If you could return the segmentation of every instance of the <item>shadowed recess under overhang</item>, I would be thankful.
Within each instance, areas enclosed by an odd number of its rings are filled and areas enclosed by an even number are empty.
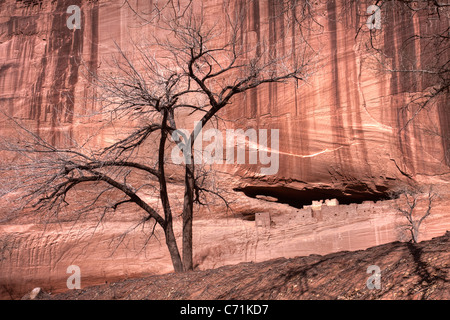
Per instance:
[[[355,203],[360,204],[365,201],[376,201],[390,199],[388,187],[382,186],[377,186],[375,191],[364,185],[351,185],[342,190],[334,188],[316,188],[318,187],[302,189],[301,190],[284,186],[248,186],[234,189],[235,191],[242,192],[247,196],[253,198],[257,198],[258,196],[269,197],[275,202],[284,203],[299,209],[306,205],[311,205],[312,201],[316,201],[330,199],[337,199],[340,204],[348,204]]]

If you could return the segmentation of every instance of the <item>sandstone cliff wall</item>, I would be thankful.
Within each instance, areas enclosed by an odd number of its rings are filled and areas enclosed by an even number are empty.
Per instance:
[[[309,78],[297,88],[293,85],[273,84],[258,88],[237,99],[222,115],[233,120],[232,126],[244,129],[249,127],[280,129],[280,171],[271,180],[314,184],[321,183],[343,187],[356,183],[364,185],[372,192],[377,192],[377,186],[387,186],[392,179],[403,179],[402,171],[414,176],[435,175],[446,171],[445,153],[448,149],[448,140],[426,132],[448,133],[448,100],[441,100],[432,108],[421,113],[415,122],[405,130],[399,131],[415,111],[405,111],[403,107],[415,93],[425,89],[429,83],[424,75],[380,72],[371,59],[372,52],[366,50],[368,31],[365,22],[368,2],[340,1],[332,0],[317,6],[317,23],[306,36],[310,44],[318,53],[317,66]],[[0,102],[3,111],[26,120],[40,132],[48,132],[53,141],[61,143],[93,126],[87,118],[79,117],[95,111],[94,92],[87,82],[89,75],[82,71],[81,63],[89,69],[107,68],[106,62],[110,53],[115,51],[114,41],[126,51],[132,49],[130,41],[151,37],[152,26],[139,27],[139,20],[131,10],[119,1],[67,1],[19,1],[5,0],[0,2]],[[387,7],[382,13],[382,29],[378,31],[375,45],[387,52],[385,59],[395,66],[411,60],[419,69],[428,57],[422,54],[427,45],[402,48],[401,44],[415,33],[420,34],[448,27],[448,19],[427,21],[423,16],[399,11],[394,7]],[[245,39],[247,46],[253,46],[258,39],[287,39],[280,51],[287,51],[299,30],[284,30],[288,27],[273,1],[255,1],[246,8],[245,27],[249,34]],[[78,30],[69,30],[65,24],[70,14],[65,12],[70,4],[80,6],[82,14],[82,27]],[[219,11],[240,9],[240,1],[223,9],[221,1],[205,1],[205,11],[213,16]],[[228,167],[224,169],[249,177],[257,176],[258,167],[251,166]],[[140,11],[152,9],[152,1],[135,1],[130,2]],[[2,134],[6,134],[6,128],[2,128]]]

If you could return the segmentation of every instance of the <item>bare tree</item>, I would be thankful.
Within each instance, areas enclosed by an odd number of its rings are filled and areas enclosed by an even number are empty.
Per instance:
[[[139,13],[145,23],[151,23],[155,30],[153,39],[134,44],[132,53],[123,51],[120,46],[105,72],[86,69],[86,76],[97,89],[96,100],[100,107],[92,119],[104,121],[104,132],[125,121],[131,121],[136,127],[128,132],[123,128],[115,141],[102,148],[95,147],[95,134],[81,142],[69,137],[64,147],[49,143],[45,137],[38,135],[14,118],[10,118],[23,134],[20,143],[4,142],[4,149],[21,155],[8,169],[22,172],[16,185],[8,189],[8,193],[21,192],[20,201],[40,212],[53,212],[57,217],[69,204],[69,193],[84,185],[90,185],[95,192],[87,205],[80,209],[79,214],[101,207],[106,212],[131,202],[145,213],[141,223],[153,222],[153,231],[157,224],[163,229],[175,272],[193,269],[192,234],[192,222],[195,202],[201,203],[200,194],[209,194],[223,198],[219,193],[205,184],[204,173],[194,161],[194,143],[200,131],[240,94],[267,83],[292,81],[297,83],[306,79],[311,71],[314,53],[304,37],[299,37],[288,51],[276,50],[280,44],[269,38],[261,39],[252,46],[245,45],[246,30],[243,23],[244,15],[240,6],[224,8],[224,15],[206,20],[203,6],[190,1],[183,2],[172,0],[155,6],[151,12]],[[182,201],[182,258],[179,250],[173,227],[173,199],[168,189],[168,176],[179,172],[168,156],[175,144],[182,150],[186,160],[183,166],[184,197]],[[180,117],[187,115],[198,118],[198,124],[187,137],[179,134],[177,123]],[[101,199],[114,197],[114,201],[101,205]],[[159,204],[148,197],[150,193],[157,196]],[[288,9],[296,11],[293,1]]]
[[[411,237],[410,241],[414,243],[418,243],[420,228],[423,222],[431,213],[432,207],[437,195],[432,186],[428,186],[428,191],[424,192],[424,188],[409,186],[404,186],[397,189],[391,193],[392,198],[396,199],[396,210],[402,214],[406,218],[407,222],[406,228],[409,232]],[[419,210],[419,203],[423,200],[426,204],[426,208],[422,216]]]

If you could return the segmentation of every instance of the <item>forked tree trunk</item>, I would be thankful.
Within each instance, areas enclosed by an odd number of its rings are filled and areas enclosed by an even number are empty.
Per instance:
[[[167,246],[169,250],[175,272],[183,272],[184,270],[183,264],[178,248],[175,235],[173,229],[173,217],[172,212],[169,201],[166,178],[165,173],[165,148],[167,136],[167,120],[170,113],[165,109],[164,109],[161,129],[161,133],[159,151],[158,165],[159,171],[160,193],[161,201],[163,208],[165,216],[165,223],[164,227]]]

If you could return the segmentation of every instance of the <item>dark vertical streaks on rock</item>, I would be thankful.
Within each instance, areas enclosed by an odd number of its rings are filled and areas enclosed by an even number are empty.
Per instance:
[[[82,0],[60,0],[52,4],[52,10],[49,16],[48,31],[39,30],[39,14],[31,17],[20,16],[8,24],[8,31],[12,34],[19,32],[32,35],[40,34],[45,42],[44,49],[41,57],[36,79],[31,87],[28,111],[28,118],[36,121],[38,133],[42,121],[51,123],[51,143],[61,142],[58,135],[60,123],[72,123],[75,104],[75,88],[78,81],[78,72],[81,61],[83,46],[83,34],[84,26],[76,30],[69,30],[66,26],[66,21],[69,16],[66,11],[70,5],[76,5],[82,8]],[[33,36],[30,40],[25,42],[21,47],[30,47],[30,52],[22,48],[24,59],[28,59],[34,55],[34,48],[37,37]],[[84,16],[82,16],[82,23],[84,23]]]
[[[339,77],[340,70],[339,66],[338,51],[339,48],[337,38],[338,38],[337,25],[337,8],[335,0],[327,2],[328,19],[330,35],[330,46],[332,50],[330,54],[330,58],[331,64],[330,64],[332,79],[331,95],[332,99],[330,107],[331,113],[331,121],[333,133],[333,143],[335,148],[343,146],[347,143],[342,115],[342,109],[341,107],[342,101],[340,89],[341,89],[341,85]],[[351,165],[347,162],[351,162],[351,157],[347,147],[336,151],[337,158],[336,162],[342,168],[344,172],[348,172],[347,168]]]
[[[94,2],[90,11],[90,22],[89,20],[90,28],[90,49],[88,65],[89,70],[88,77],[89,84],[92,80],[92,76],[96,74],[99,62],[98,57],[99,33],[99,7],[98,2]],[[85,112],[94,111],[96,96],[95,89],[85,88],[88,93],[88,97],[92,98],[92,100],[88,99],[85,100],[85,104],[84,106]],[[150,9],[152,5],[150,2]]]
[[[252,28],[256,35],[256,39],[258,45],[261,41],[261,27],[260,10],[259,1],[252,1],[253,6],[252,10],[253,12],[253,21]],[[258,103],[259,105],[258,93],[259,91],[257,87],[249,92],[250,98],[250,118],[256,118],[258,113]],[[257,55],[261,54],[261,49],[257,44],[256,49],[256,53]],[[253,45],[252,43],[247,45]]]
[[[401,46],[400,47],[400,54],[398,55],[401,60],[401,69],[408,70],[412,70],[417,69],[417,64],[416,41],[414,41],[415,32],[415,28],[414,23],[415,20],[412,14],[405,12],[402,16],[399,32]],[[412,73],[405,72],[400,74],[401,78],[400,85],[401,83],[401,92],[414,92],[418,90],[417,84],[420,83],[415,79],[416,75]]]
[[[414,37],[414,20],[412,14],[406,10],[399,13],[395,13],[399,16],[399,26],[397,27],[395,36],[398,38],[398,46],[396,55],[397,63],[397,68],[404,70],[412,70],[416,69],[416,52]],[[414,148],[414,141],[420,141],[421,138],[414,133],[421,134],[412,127],[405,127],[414,112],[410,107],[406,108],[404,103],[402,103],[400,109],[398,123],[398,129],[404,128],[399,136],[401,143],[402,154],[408,173],[413,174],[418,169],[414,166],[412,149]],[[398,78],[398,91],[394,94],[398,94],[416,91],[418,82],[415,81],[415,74],[408,72],[400,72]],[[419,139],[412,139],[413,135]]]
[[[91,72],[95,72],[97,67],[98,61],[98,51],[99,31],[98,29],[99,25],[99,9],[98,2],[95,2],[93,7],[91,11],[91,39],[92,45],[91,43],[90,58],[89,64],[90,70]]]
[[[248,8],[244,2],[240,1],[236,1],[237,15],[242,15],[240,30],[240,42],[239,44],[245,48],[248,48],[249,44],[248,37],[248,31],[251,31],[249,25]],[[237,114],[238,112],[238,117],[249,117],[249,103],[247,97],[247,93],[242,94],[244,98],[238,101],[242,104],[242,108],[238,109]],[[248,58],[246,55],[244,58]]]
[[[52,26],[52,33],[50,37],[50,41],[51,45],[49,53],[56,59],[53,75],[52,91],[48,93],[49,97],[48,102],[52,108],[51,112],[52,144],[61,141],[60,131],[55,128],[61,123],[70,123],[73,121],[74,103],[75,98],[74,94],[75,90],[75,86],[78,80],[78,69],[80,65],[83,46],[83,35],[85,16],[82,14],[82,24],[81,29],[70,30],[61,26],[65,26],[67,18],[66,10],[69,4],[64,0],[59,0],[56,7],[56,12],[53,17]],[[76,1],[71,1],[69,5],[77,5],[81,8],[81,0]]]
[[[260,15],[260,10],[259,1],[253,1],[253,18],[252,31],[256,32],[257,39],[257,43],[260,43],[261,37],[261,30],[260,26],[261,22]],[[258,56],[261,52],[261,49],[258,45],[257,47],[257,54]]]
[[[250,101],[250,118],[255,118],[257,117],[258,105],[258,88],[254,88],[249,91]]]
[[[349,50],[348,59],[345,59],[346,75],[346,82],[347,118],[348,125],[352,139],[353,140],[357,139],[358,145],[358,155],[364,169],[366,175],[370,177],[372,174],[368,159],[368,153],[365,136],[363,128],[363,121],[361,117],[361,103],[359,95],[355,89],[355,85],[359,80],[357,71],[358,67],[356,62],[357,60],[356,55],[354,50]],[[346,35],[345,40],[345,47],[352,47],[351,42],[354,37],[349,38]],[[351,27],[349,26],[349,31],[345,34],[350,34]]]
[[[291,0],[292,4],[291,5],[291,20],[292,18],[291,22],[290,20],[292,37],[291,42],[292,48],[296,48],[296,39],[297,35],[296,28],[296,10],[294,4],[293,6],[295,0]],[[295,92],[295,115],[298,116],[299,114],[299,107],[298,91],[296,87]],[[294,49],[292,53],[293,57],[293,61],[296,61],[297,57],[296,52]]]
[[[31,102],[29,117],[31,119],[37,120],[39,125],[41,115],[42,95],[42,91],[44,80],[46,75],[47,63],[47,58],[45,54],[41,61],[41,71],[37,80],[32,89]]]
[[[450,166],[450,100],[447,95],[442,99],[442,103],[438,104],[439,119],[440,123],[441,133],[441,137],[443,148],[444,154],[444,158],[443,160],[446,165]]]
[[[268,0],[269,14],[269,45],[270,55],[273,57],[277,57],[278,53],[277,52],[278,38],[277,27],[277,18],[279,18],[281,13],[279,9],[280,3],[275,0]],[[276,106],[278,99],[277,92],[278,94],[278,87],[275,83],[270,83],[268,90],[269,95],[268,112],[270,113],[272,112],[272,108]],[[279,22],[280,28],[280,32],[282,32],[283,21]]]

